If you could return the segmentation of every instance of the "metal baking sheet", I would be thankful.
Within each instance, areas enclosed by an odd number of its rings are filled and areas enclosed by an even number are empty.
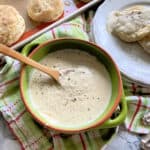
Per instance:
[[[14,49],[18,49],[24,45],[42,34],[47,31],[61,24],[66,21],[83,12],[93,6],[97,4],[103,0],[91,0],[90,2],[86,3],[84,3],[79,0],[64,0],[64,4],[65,8],[64,9],[64,13],[62,17],[56,21],[52,23],[43,24],[39,24],[33,21],[28,17],[26,9],[27,4],[29,0],[20,0],[22,1],[14,0],[0,0],[0,4],[11,5],[16,8],[23,17],[25,19],[26,25],[26,29],[25,33],[22,37],[17,43],[12,46],[10,46]],[[40,25],[44,27],[42,29],[40,26]],[[39,29],[40,27],[40,31]]]

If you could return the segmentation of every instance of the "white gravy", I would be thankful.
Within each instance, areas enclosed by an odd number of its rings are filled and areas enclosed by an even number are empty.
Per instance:
[[[60,81],[60,86],[48,76],[45,74],[35,69],[34,69],[32,73],[31,78],[29,85],[31,98],[34,105],[41,115],[51,120],[56,122],[60,122],[61,124],[66,125],[84,124],[88,122],[96,119],[100,114],[104,112],[110,100],[112,88],[111,85],[111,80],[107,71],[103,64],[100,63],[95,57],[88,54],[88,53],[77,50],[61,50],[48,54],[40,63],[56,69],[60,71],[62,75],[61,74]]]

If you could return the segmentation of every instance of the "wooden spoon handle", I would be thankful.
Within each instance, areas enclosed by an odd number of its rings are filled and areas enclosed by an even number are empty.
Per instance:
[[[10,48],[2,44],[0,44],[0,53],[4,53],[3,54],[11,57],[15,59],[19,60],[19,61],[29,65],[41,71],[46,73],[47,74],[51,76],[56,80],[58,80],[60,73],[57,71],[43,65],[42,65],[39,63],[29,58],[22,55],[18,52],[14,50],[13,50]]]

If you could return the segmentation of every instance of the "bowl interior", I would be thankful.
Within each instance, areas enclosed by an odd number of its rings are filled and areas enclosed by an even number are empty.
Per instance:
[[[97,124],[101,124],[109,118],[114,111],[118,104],[120,100],[122,89],[121,85],[122,86],[119,72],[116,67],[111,58],[107,55],[105,51],[102,50],[98,47],[94,45],[87,42],[81,40],[64,39],[60,40],[55,40],[51,42],[48,42],[37,48],[33,51],[30,55],[31,58],[37,61],[39,61],[45,56],[49,53],[59,50],[65,49],[69,49],[70,48],[75,50],[77,49],[83,51],[85,51],[96,57],[100,62],[104,64],[109,73],[111,80],[112,84],[112,92],[111,99],[109,104],[102,114],[97,118],[95,118],[95,120],[79,126],[80,125],[70,126],[65,126],[62,124],[58,124],[47,119],[42,116],[41,115],[39,111],[37,111],[32,103],[32,100],[30,96],[29,85],[30,78],[32,70],[33,69],[29,66],[25,65],[22,69],[21,74],[20,84],[21,90],[21,94],[24,102],[27,108],[34,118],[42,124],[50,128],[62,131],[77,131],[87,129]]]

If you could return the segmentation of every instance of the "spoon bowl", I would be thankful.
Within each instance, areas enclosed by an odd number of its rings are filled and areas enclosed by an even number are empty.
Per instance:
[[[0,44],[0,53],[2,53],[3,54],[11,57],[18,60],[19,61],[31,66],[47,74],[57,81],[58,82],[60,74],[57,70],[52,69],[43,65],[42,65],[39,63],[27,57],[22,55],[18,52],[2,44]]]

